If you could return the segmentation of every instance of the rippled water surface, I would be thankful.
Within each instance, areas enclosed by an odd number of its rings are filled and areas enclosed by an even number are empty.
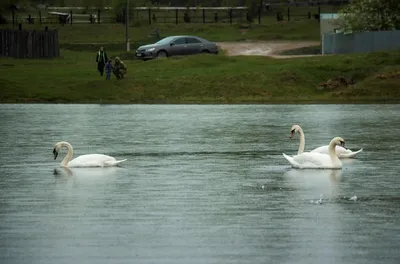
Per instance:
[[[400,152],[399,147],[400,105],[206,105],[122,105],[0,105],[1,124],[0,129],[0,263],[38,263],[43,264],[66,263],[351,263],[400,263]],[[295,155],[300,139],[289,139],[291,125],[299,123],[306,134],[306,151],[327,143],[335,136],[342,136],[351,150],[364,149],[355,159],[343,160],[343,170],[293,170],[281,154]],[[66,152],[61,152],[57,160],[53,160],[53,144],[61,140],[70,142],[74,148],[74,157],[82,154],[101,153],[128,160],[119,167],[65,170],[59,166]]]

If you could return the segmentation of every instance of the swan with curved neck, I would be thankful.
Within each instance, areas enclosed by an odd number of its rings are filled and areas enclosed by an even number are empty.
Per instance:
[[[121,160],[117,160],[113,157],[101,154],[88,154],[79,156],[71,161],[73,154],[73,149],[71,144],[65,141],[62,141],[55,144],[53,150],[54,160],[56,160],[58,154],[62,148],[66,148],[68,152],[62,161],[60,165],[62,167],[106,167],[115,166],[127,159]]]
[[[300,154],[304,152],[305,144],[305,137],[304,133],[302,129],[299,125],[293,125],[291,129],[291,133],[290,138],[292,139],[297,131],[300,135],[300,141],[298,150],[298,154]],[[352,150],[345,148],[341,146],[336,146],[335,149],[336,155],[340,158],[353,158],[359,153],[363,151],[362,147],[360,150],[353,152]],[[311,152],[319,153],[328,154],[328,145],[324,145],[314,149]]]
[[[297,132],[300,134],[300,142],[297,155],[298,154],[300,154],[304,152],[305,144],[305,137],[304,133],[302,129],[299,125],[293,125],[291,131],[290,139],[292,139],[295,135],[296,131]]]
[[[330,142],[328,146],[328,154],[305,152],[291,157],[283,153],[283,155],[289,162],[294,168],[305,169],[311,168],[316,169],[339,169],[342,167],[342,163],[336,154],[335,149],[336,146],[340,146],[344,147],[345,141],[340,137],[334,137]]]

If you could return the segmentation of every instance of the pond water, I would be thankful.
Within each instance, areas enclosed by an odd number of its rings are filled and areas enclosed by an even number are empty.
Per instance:
[[[0,263],[97,263],[361,263],[400,263],[400,174],[399,125],[400,105],[32,105],[0,105],[1,124],[0,129]],[[289,140],[291,125],[300,124],[306,134],[306,151],[327,143],[335,136],[342,136],[351,150],[365,149],[355,159],[343,160],[342,170],[293,170],[281,154],[295,155],[299,144],[299,137]],[[52,158],[53,145],[59,141],[68,141],[74,148],[74,157],[82,154],[101,153],[127,160],[120,167],[65,170],[59,165],[66,152],[62,151],[56,161]]]

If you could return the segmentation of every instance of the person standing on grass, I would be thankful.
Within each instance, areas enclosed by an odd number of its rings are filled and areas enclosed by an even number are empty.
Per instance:
[[[116,57],[115,59],[115,63],[113,67],[113,72],[115,76],[119,79],[123,79],[124,78],[124,74],[126,74],[127,70],[127,69],[125,65],[119,58],[120,57]]]
[[[108,61],[105,66],[106,76],[106,80],[110,80],[111,76],[111,74],[113,70],[112,60],[111,59],[109,60]]]
[[[108,60],[107,55],[103,48],[104,47],[100,47],[100,49],[97,54],[96,59],[98,71],[99,71],[101,76],[103,76],[104,70],[105,65]]]

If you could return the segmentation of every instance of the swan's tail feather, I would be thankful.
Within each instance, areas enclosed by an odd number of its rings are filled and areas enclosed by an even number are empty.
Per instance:
[[[354,152],[346,153],[342,153],[340,154],[340,158],[353,158],[359,153],[363,151],[363,148],[362,148],[359,150]]]
[[[105,162],[106,166],[116,166],[123,162],[127,160],[128,159],[122,159],[124,160],[109,161],[107,161]]]
[[[293,158],[289,156],[284,153],[282,153],[285,158],[292,166],[293,167],[299,167],[299,164],[296,162],[295,162]]]
[[[290,163],[291,161],[293,159],[284,153],[281,154],[286,158],[284,159],[287,159]]]

